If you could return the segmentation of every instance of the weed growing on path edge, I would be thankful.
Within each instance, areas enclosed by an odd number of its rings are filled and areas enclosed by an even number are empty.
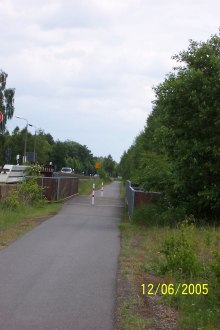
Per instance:
[[[160,264],[161,272],[163,274],[169,273],[174,277],[180,280],[184,279],[186,277],[190,277],[190,278],[198,276],[199,273],[201,273],[201,266],[194,250],[191,243],[194,230],[193,225],[188,226],[186,222],[180,223],[179,230],[174,231],[166,237],[163,243],[162,249],[160,251],[165,257],[165,262]]]

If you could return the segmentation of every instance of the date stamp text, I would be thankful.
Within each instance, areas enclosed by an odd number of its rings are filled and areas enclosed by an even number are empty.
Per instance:
[[[160,283],[156,284],[149,283],[147,284],[142,284],[141,287],[143,296],[144,295],[155,295],[159,294],[166,295],[175,295],[179,294],[184,295],[207,295],[209,291],[208,284],[206,283],[198,283],[196,284],[192,283],[188,284],[184,283],[180,283],[174,284],[170,283],[168,284],[164,283]]]

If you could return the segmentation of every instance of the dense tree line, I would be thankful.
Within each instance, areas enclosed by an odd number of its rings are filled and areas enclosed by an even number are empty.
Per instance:
[[[94,161],[93,156],[88,148],[76,142],[67,140],[63,142],[54,140],[50,133],[46,133],[42,130],[38,130],[36,135],[28,132],[27,137],[27,160],[29,160],[29,155],[32,156],[32,162],[34,161],[33,157],[34,149],[36,153],[36,161],[40,164],[48,164],[51,162],[55,165],[57,170],[59,170],[64,166],[73,167],[77,173],[85,172],[86,174],[94,172]],[[15,164],[17,156],[18,154],[20,157],[19,161],[21,164],[24,151],[24,144],[26,132],[26,128],[21,130],[16,126],[10,135],[6,130],[4,137],[4,144],[0,146],[2,147],[1,159],[1,163],[8,163]]]
[[[218,218],[220,214],[220,84],[220,35],[213,35],[205,42],[197,42],[190,40],[188,49],[173,57],[177,62],[179,66],[175,68],[168,74],[163,82],[154,88],[155,94],[152,112],[148,118],[144,128],[128,151],[123,154],[120,164],[120,169],[123,177],[136,182],[146,190],[163,191],[164,199],[169,207],[184,207],[188,214],[193,214],[198,218]]]
[[[76,173],[84,173],[85,175],[96,174],[98,171],[95,167],[96,162],[100,162],[101,166],[100,172],[104,175],[115,176],[117,165],[110,154],[106,157],[95,157],[91,152],[86,145],[82,145],[77,142],[69,140],[63,141],[54,141],[52,135],[41,130],[38,130],[36,135],[28,131],[27,138],[27,155],[32,156],[32,160],[30,159],[33,163],[34,149],[36,153],[36,162],[43,165],[52,162],[58,172],[62,167],[67,166],[73,168]],[[2,165],[5,163],[16,164],[17,160],[16,159],[18,154],[20,156],[19,163],[21,163],[24,152],[24,144],[26,132],[26,128],[20,130],[19,127],[15,127],[11,134],[6,130],[2,138],[5,142],[0,144],[1,154],[0,160]]]

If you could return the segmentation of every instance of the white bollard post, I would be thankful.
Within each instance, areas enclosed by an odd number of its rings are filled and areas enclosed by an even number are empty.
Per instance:
[[[101,195],[102,198],[103,196],[103,192],[104,188],[103,187],[103,182],[102,182]]]
[[[94,202],[95,198],[94,199],[95,195],[95,184],[93,184],[93,188],[92,197],[92,205],[94,205],[94,204],[95,200]]]

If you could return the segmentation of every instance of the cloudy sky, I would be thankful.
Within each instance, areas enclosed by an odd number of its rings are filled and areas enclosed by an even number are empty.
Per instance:
[[[213,34],[217,34],[220,24],[220,4],[219,0],[100,0],[0,0],[0,69],[8,73],[7,87],[16,88],[15,115],[8,125],[10,131],[16,126],[25,127],[25,121],[16,119],[15,116],[25,117],[32,124],[50,134],[57,140],[73,140],[87,146],[95,156],[106,156],[110,153],[117,162],[124,151],[128,149],[144,126],[147,118],[152,109],[152,102],[154,98],[152,87],[163,81],[166,74],[170,72],[175,64],[171,57],[188,47],[189,39],[205,41]],[[34,133],[34,129],[29,127],[30,131]]]

